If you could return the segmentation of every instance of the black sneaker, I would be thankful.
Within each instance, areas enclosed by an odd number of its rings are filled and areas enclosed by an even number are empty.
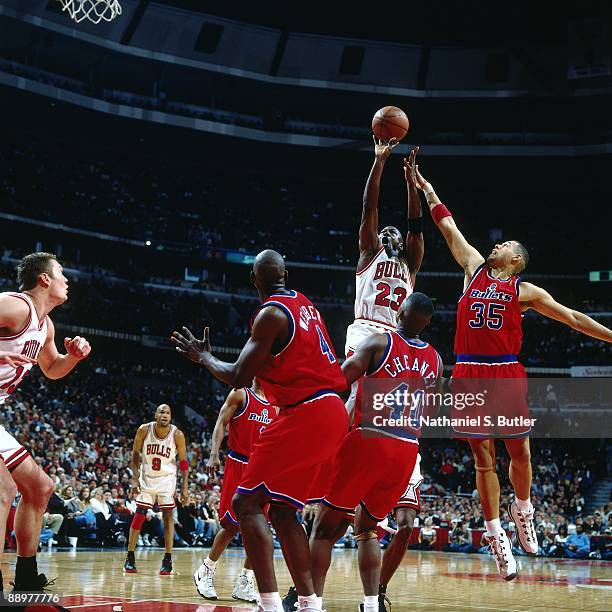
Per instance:
[[[15,575],[15,582],[12,583],[14,592],[37,592],[41,591],[46,587],[54,583],[55,579],[49,581],[44,574],[37,574],[29,578],[25,578]]]
[[[160,571],[159,572],[160,575],[168,575],[172,574],[172,563],[171,559],[163,559]]]
[[[283,609],[284,612],[296,612],[298,599],[298,594],[296,588],[293,586],[291,586],[282,601]]]
[[[125,573],[137,573],[138,571],[135,565],[135,561],[133,561],[128,558],[126,558],[123,569]]]

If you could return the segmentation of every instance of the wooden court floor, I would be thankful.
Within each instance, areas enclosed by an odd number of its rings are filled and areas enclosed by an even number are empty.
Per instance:
[[[520,576],[510,584],[498,579],[492,558],[481,555],[409,551],[388,589],[394,612],[411,610],[480,611],[595,611],[612,610],[612,562],[534,559],[522,557]],[[243,549],[229,549],[219,561],[215,578],[216,588],[220,598],[217,602],[207,602],[196,593],[192,573],[203,559],[206,549],[178,549],[173,553],[174,575],[159,577],[158,572],[163,553],[162,549],[146,548],[136,550],[138,574],[125,575],[122,570],[125,552],[121,550],[93,551],[56,551],[39,553],[39,571],[56,580],[53,590],[63,595],[63,606],[81,612],[110,612],[120,606],[122,611],[155,612],[247,612],[256,607],[231,600],[231,591],[244,559]],[[357,611],[362,595],[355,550],[335,549],[323,605],[330,612]],[[285,592],[291,581],[279,551],[276,552],[276,565],[281,595]],[[15,554],[5,554],[2,568],[5,584],[14,576]]]

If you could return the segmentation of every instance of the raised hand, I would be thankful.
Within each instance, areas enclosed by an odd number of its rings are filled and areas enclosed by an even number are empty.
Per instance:
[[[9,365],[15,368],[21,365],[30,364],[36,364],[36,360],[33,359],[25,355],[10,352],[0,351],[0,364],[4,364]]]
[[[389,157],[394,147],[397,146],[398,142],[396,138],[391,138],[389,142],[385,143],[381,140],[377,140],[373,134],[373,138],[375,146],[375,155],[378,160],[385,161]]]
[[[64,340],[64,345],[68,354],[77,359],[80,360],[84,359],[90,355],[91,347],[89,343],[86,339],[76,335],[73,339],[66,337]]]
[[[424,190],[426,185],[428,184],[428,181],[423,177],[419,171],[419,167],[417,164],[415,167],[415,174],[417,183],[417,187],[422,190]]]
[[[195,338],[192,333],[186,326],[182,328],[184,335],[174,330],[171,340],[174,345],[176,350],[186,358],[196,363],[200,364],[204,353],[211,353],[211,347],[209,339],[209,327],[204,327],[203,339],[200,340]]]
[[[408,159],[403,158],[403,165],[405,178],[407,182],[411,185],[419,186],[416,174],[416,156],[419,150],[418,146],[411,150]]]

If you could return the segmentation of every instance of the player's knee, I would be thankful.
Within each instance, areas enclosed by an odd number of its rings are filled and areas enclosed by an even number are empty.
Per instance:
[[[52,479],[48,475],[41,471],[40,484],[40,488],[39,488],[41,496],[44,500],[45,505],[51,496],[54,490],[54,484]]]
[[[525,467],[530,464],[531,458],[530,449],[528,445],[525,444],[518,447],[513,448],[511,455],[511,459],[514,464],[518,464]]]
[[[237,493],[232,499],[232,507],[239,521],[246,516],[253,513],[255,506],[254,500],[248,495],[244,495]]]
[[[413,517],[407,517],[402,519],[398,520],[397,525],[398,530],[394,537],[407,540],[409,539],[413,529]]]

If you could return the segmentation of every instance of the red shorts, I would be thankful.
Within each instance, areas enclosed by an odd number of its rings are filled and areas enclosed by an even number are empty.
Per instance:
[[[451,415],[451,419],[462,419],[462,423],[453,425],[453,430],[458,437],[507,438],[528,436],[532,428],[526,396],[527,392],[527,383],[525,369],[519,362],[496,365],[487,365],[475,363],[459,363],[454,366],[451,387],[455,399]],[[475,395],[480,393],[484,399],[484,404],[467,406],[458,403],[457,396],[462,393],[465,398],[469,394]]]
[[[244,473],[248,464],[248,457],[239,455],[230,450],[226,460],[221,491],[221,496],[219,506],[219,513],[220,521],[223,526],[228,526],[228,522],[234,526],[238,525],[238,521],[232,508],[232,500],[241,481]]]
[[[353,430],[345,438],[335,460],[328,493],[322,502],[337,511],[352,513],[359,503],[373,520],[382,521],[397,504],[398,500],[406,490],[415,464],[419,448],[417,443],[398,439],[382,435],[375,437],[371,435],[364,436],[360,430]]]
[[[309,498],[321,466],[328,463],[335,456],[348,428],[348,417],[343,400],[333,392],[290,408],[282,409],[278,417],[263,431],[254,447],[242,480],[237,489],[238,493],[249,494],[264,490],[272,500],[291,504],[301,509]]]
[[[413,509],[418,512],[420,511],[420,483],[415,486],[412,482],[409,482],[408,487],[402,495],[398,502],[394,505],[394,509],[405,508]]]

